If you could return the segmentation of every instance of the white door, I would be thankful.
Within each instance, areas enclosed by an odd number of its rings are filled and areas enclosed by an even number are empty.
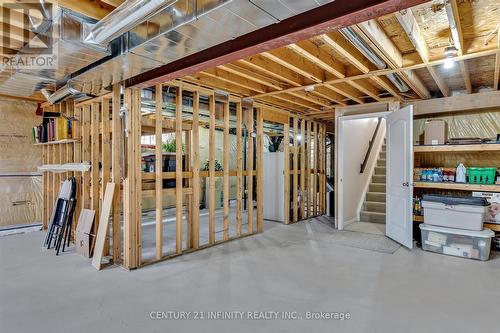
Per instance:
[[[387,116],[387,167],[386,174],[387,184],[386,207],[386,235],[392,239],[411,249],[413,245],[413,231],[412,227],[413,221],[413,211],[412,207],[413,197],[412,181],[413,177],[413,147],[412,143],[413,135],[413,106],[407,106],[399,110],[393,112]]]

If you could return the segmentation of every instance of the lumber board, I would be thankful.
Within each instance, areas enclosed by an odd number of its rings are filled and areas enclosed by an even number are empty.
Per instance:
[[[176,253],[182,253],[182,227],[183,205],[183,196],[182,189],[183,185],[182,170],[183,155],[182,146],[182,88],[178,87],[176,90],[176,130],[175,134],[176,150],[176,221]]]
[[[242,144],[242,105],[239,101],[236,105],[236,146],[237,154],[236,158],[237,170],[237,175],[236,212],[236,234],[238,237],[241,236],[242,228],[242,204],[243,182],[243,167]]]
[[[257,110],[257,142],[256,146],[257,152],[256,160],[257,166],[256,165],[257,173],[257,232],[263,232],[263,226],[264,228],[263,219],[263,157],[263,143],[264,139],[263,126],[263,111],[260,107]]]
[[[301,219],[305,219],[305,194],[306,190],[305,186],[306,178],[306,154],[305,150],[306,130],[305,132],[306,126],[306,120],[302,118],[300,126],[300,134],[301,138],[300,143],[300,168],[301,172],[300,174],[301,178],[300,182],[301,194],[301,200],[300,204],[301,212]]]
[[[155,91],[155,188],[156,192],[155,201],[155,248],[156,246],[155,252],[156,258],[159,259],[163,256],[162,250],[163,246],[163,202],[161,193],[163,188],[163,184],[162,169],[163,165],[162,142],[162,121],[163,117],[162,113],[163,107],[163,103],[162,84],[157,84]]]
[[[253,172],[254,168],[253,164],[254,152],[254,140],[253,136],[254,130],[254,122],[253,107],[246,110],[247,128],[248,132],[248,136],[247,163],[247,211],[248,215],[247,220],[248,233],[250,234],[254,233],[253,204]]]
[[[299,153],[298,146],[298,118],[293,116],[293,185],[292,192],[293,214],[293,222],[298,222],[298,184],[299,186],[298,179],[298,167],[299,169],[298,158]]]
[[[290,146],[289,142],[290,142],[289,134],[290,128],[289,123],[284,123],[284,136],[283,140],[284,154],[284,223],[289,225],[290,221],[290,179]]]
[[[209,164],[209,228],[209,243],[214,245],[215,241],[215,99],[214,95],[210,95],[209,98]]]
[[[112,140],[111,144],[112,148],[111,152],[112,178],[112,182],[118,185],[114,192],[112,216],[112,236],[113,250],[112,248],[113,260],[115,263],[121,261],[121,232],[120,209],[121,189],[120,191],[121,177],[121,140],[122,136],[121,129],[121,122],[120,115],[121,99],[120,84],[114,84],[112,90],[112,121],[111,125],[112,135]]]
[[[114,193],[115,185],[114,183],[107,183],[104,196],[102,205],[102,209],[100,213],[100,219],[98,224],[96,240],[94,250],[94,254],[92,260],[92,266],[98,270],[101,270],[102,266],[102,258],[104,254],[105,245],[108,232],[109,224],[109,219],[111,211]]]
[[[193,249],[197,249],[199,246],[199,215],[200,193],[200,158],[199,135],[199,92],[193,92],[193,111],[192,134],[192,186],[193,190],[192,201],[192,245]]]
[[[100,179],[99,174],[99,151],[100,153],[99,144],[99,130],[100,102],[95,102],[91,104],[91,173],[91,209],[96,212],[95,220],[98,222],[99,220],[99,183]],[[93,233],[98,229],[98,224],[99,223],[95,223]]]
[[[224,124],[223,139],[223,226],[224,230],[223,235],[224,240],[229,240],[229,223],[230,225],[229,216],[229,158],[230,158],[229,154],[230,150],[229,143],[229,102],[225,102],[223,106],[223,120]]]

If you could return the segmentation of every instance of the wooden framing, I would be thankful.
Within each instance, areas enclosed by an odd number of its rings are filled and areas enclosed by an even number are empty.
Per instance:
[[[246,169],[247,173],[247,211],[248,215],[247,219],[248,231],[246,231],[250,234],[254,233],[254,225],[253,212],[254,208],[253,199],[253,175],[252,171],[254,170],[253,162],[254,150],[254,112],[253,108],[245,109],[245,113],[247,121],[248,140],[247,143],[248,147],[247,148],[247,165]]]
[[[263,168],[263,112],[262,108],[257,108],[257,132],[256,153],[257,189],[257,232],[263,232]]]
[[[199,245],[200,230],[199,225],[200,192],[200,158],[199,135],[199,94],[196,90],[193,94],[193,111],[192,134],[192,151],[193,157],[192,170],[193,174],[192,183],[193,190],[192,203],[192,249],[198,249]]]
[[[237,200],[236,211],[236,233],[237,237],[240,237],[242,232],[242,221],[243,183],[243,163],[242,140],[242,124],[243,120],[242,113],[242,103],[236,103],[236,136],[237,142],[236,146],[237,154],[236,160],[237,166],[237,195],[236,202]]]
[[[156,259],[161,259],[163,255],[163,199],[162,195],[163,181],[162,173],[163,167],[162,138],[162,122],[157,120],[162,119],[163,103],[163,99],[162,84],[157,84],[155,91],[155,164],[155,177],[156,197],[155,195],[156,205],[156,229]]]
[[[301,163],[305,165],[311,149],[320,149],[319,141],[321,125],[303,117],[293,116],[281,111],[272,116],[266,106],[232,98],[223,103],[223,126],[216,126],[215,97],[210,91],[176,86],[175,101],[176,117],[164,116],[162,109],[164,99],[162,85],[157,85],[155,97],[156,106],[154,114],[147,116],[142,114],[141,89],[124,89],[123,102],[124,108],[123,117],[120,116],[121,102],[120,85],[114,85],[112,93],[74,105],[69,103],[61,108],[81,119],[74,133],[80,137],[70,144],[75,145],[70,149],[61,145],[52,144],[43,146],[44,160],[51,163],[74,161],[90,161],[93,167],[90,172],[74,173],[80,183],[82,208],[94,208],[99,214],[105,190],[102,185],[110,182],[117,183],[111,204],[112,231],[108,234],[112,243],[112,258],[114,263],[120,263],[129,270],[226,241],[264,231],[263,208],[263,175],[264,119],[284,121],[286,160],[286,198],[290,198],[290,191],[295,199],[286,200],[287,222],[299,220],[298,181],[300,175],[303,194],[311,190],[310,182],[318,173],[317,160],[307,169],[299,167]],[[152,256],[143,259],[141,212],[144,198],[153,198],[156,214],[154,229],[156,239]],[[165,195],[175,196],[175,252],[164,254],[163,213]],[[209,127],[208,131],[209,171],[200,171],[200,95],[208,96]],[[209,238],[207,243],[200,244],[200,181],[203,177],[209,179]],[[176,147],[176,166],[186,165],[184,169],[176,167],[175,172],[163,172],[161,141],[164,132],[175,133]],[[218,176],[224,179],[223,198],[223,238],[216,241],[215,218],[215,180]],[[155,172],[141,171],[141,136],[154,134]],[[230,177],[237,177],[235,235],[229,232],[232,223],[229,219]],[[215,171],[215,134],[223,130],[223,171]],[[60,179],[56,174],[47,173],[43,178],[47,180],[46,203],[53,201]],[[193,96],[193,120],[188,122],[183,119],[183,92],[186,88],[186,96]],[[230,137],[236,133],[236,159],[235,170],[230,170],[231,144]],[[246,193],[248,224],[247,230],[243,230],[243,211],[244,193]],[[309,203],[307,209],[301,209],[304,219],[314,215],[314,203]],[[176,188],[163,188],[164,179],[175,179]],[[290,132],[293,132],[293,167],[290,163]],[[236,111],[236,123],[231,119],[230,103],[234,103]],[[246,124],[248,141],[244,143],[243,124]],[[253,198],[256,194],[256,218],[254,222]],[[299,121],[302,127],[300,145],[298,139]],[[123,238],[121,232],[121,212],[123,212]],[[44,216],[48,215],[51,205],[47,205]],[[294,187],[290,189],[290,180],[293,176]]]
[[[299,129],[298,126],[298,118],[293,116],[293,185],[292,194],[293,216],[293,222],[297,222],[299,218],[298,215],[298,187],[299,184],[298,179],[298,171],[299,163],[298,165],[299,157],[298,134]]]
[[[290,221],[290,139],[289,135],[290,131],[290,126],[289,121],[284,124],[284,136],[283,140],[284,154],[284,223],[289,225]]]
[[[215,241],[215,98],[212,93],[209,97],[209,115],[210,119],[209,130],[209,197],[209,243],[214,245]]]
[[[224,230],[223,234],[223,238],[226,242],[229,238],[229,174],[229,157],[230,159],[229,150],[229,102],[225,102],[223,106],[223,120],[224,124],[223,137],[223,226]]]
[[[179,254],[182,252],[182,228],[183,206],[183,182],[182,173],[183,169],[182,167],[183,163],[182,136],[182,88],[178,87],[176,89],[176,130],[175,134],[176,152],[176,222],[176,253]]]

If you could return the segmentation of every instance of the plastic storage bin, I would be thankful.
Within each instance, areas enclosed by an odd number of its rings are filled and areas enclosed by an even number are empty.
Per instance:
[[[422,248],[427,251],[443,254],[474,259],[485,261],[489,259],[492,238],[494,237],[495,233],[489,229],[485,229],[481,231],[464,230],[434,226],[424,223],[419,226],[421,230],[421,234]]]
[[[479,231],[483,229],[483,223],[488,212],[489,203],[485,198],[475,197],[455,197],[440,195],[424,195],[422,199],[422,206],[424,209],[425,223],[430,225]]]

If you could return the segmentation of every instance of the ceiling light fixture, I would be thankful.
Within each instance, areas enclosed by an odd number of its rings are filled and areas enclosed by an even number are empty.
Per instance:
[[[458,51],[454,46],[449,46],[444,49],[444,55],[446,59],[444,63],[444,67],[445,69],[449,69],[453,68],[455,63],[453,58],[457,57]]]
[[[307,86],[303,89],[307,92],[311,92],[315,90],[315,87],[313,85],[308,85],[310,86]]]

